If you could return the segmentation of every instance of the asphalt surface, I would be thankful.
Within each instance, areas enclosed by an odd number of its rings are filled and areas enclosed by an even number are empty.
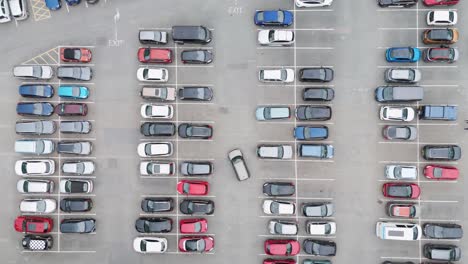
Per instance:
[[[4,87],[0,107],[2,114],[0,126],[0,167],[4,173],[2,188],[4,202],[0,214],[3,229],[0,235],[0,255],[3,263],[153,263],[214,263],[225,262],[260,263],[264,258],[263,243],[268,237],[267,222],[271,219],[263,214],[261,207],[264,197],[261,190],[262,183],[275,179],[296,183],[296,195],[290,198],[299,205],[307,201],[333,201],[337,210],[332,220],[337,223],[337,235],[329,239],[337,243],[338,251],[332,262],[339,263],[358,258],[361,263],[379,263],[385,260],[409,260],[420,263],[422,245],[430,241],[402,242],[382,241],[375,236],[375,222],[388,219],[383,208],[386,202],[380,191],[384,179],[383,168],[387,163],[402,162],[418,165],[420,169],[426,164],[419,153],[424,144],[456,143],[465,149],[466,92],[464,88],[468,80],[463,74],[466,69],[463,21],[466,3],[458,4],[460,40],[457,45],[461,55],[460,61],[452,65],[419,63],[415,64],[422,72],[425,97],[419,104],[458,104],[458,120],[454,122],[439,122],[415,121],[420,136],[413,144],[389,144],[381,137],[381,129],[386,123],[378,119],[379,104],[373,99],[374,88],[383,84],[383,71],[389,66],[384,57],[385,47],[404,45],[423,46],[420,35],[424,28],[427,9],[421,5],[407,10],[387,11],[378,8],[374,1],[361,2],[337,1],[329,8],[312,11],[294,9],[292,1],[206,1],[199,3],[180,1],[141,1],[137,3],[112,0],[102,1],[96,6],[65,7],[48,15],[31,16],[27,21],[0,25],[0,32],[6,37],[0,46],[4,61],[0,67],[0,79]],[[44,58],[48,64],[58,64],[48,56],[58,46],[90,46],[93,52],[93,72],[88,120],[93,120],[94,133],[84,136],[94,143],[93,157],[96,163],[93,218],[97,219],[97,233],[90,235],[64,235],[54,230],[55,245],[51,253],[37,253],[23,252],[20,242],[22,236],[13,230],[13,221],[19,213],[18,206],[23,196],[15,191],[18,178],[14,172],[14,162],[22,157],[13,152],[14,139],[24,138],[14,134],[14,124],[20,117],[15,114],[15,104],[21,100],[16,90],[21,81],[12,77],[11,70],[14,65]],[[174,104],[176,114],[173,120],[178,123],[185,121],[212,124],[215,136],[209,141],[185,141],[175,137],[168,139],[177,147],[173,157],[178,161],[200,159],[213,161],[215,173],[207,178],[210,184],[209,199],[216,203],[214,216],[208,216],[209,234],[215,238],[215,248],[210,254],[190,255],[177,252],[177,227],[168,236],[170,254],[142,256],[132,250],[132,241],[138,234],[134,228],[134,221],[141,215],[140,202],[143,196],[166,196],[180,202],[184,198],[176,194],[175,187],[181,177],[153,179],[141,178],[138,172],[139,160],[135,147],[141,142],[139,108],[143,101],[138,94],[141,87],[135,76],[139,64],[135,54],[140,46],[137,37],[140,28],[170,28],[174,25],[204,25],[213,30],[213,40],[207,47],[214,52],[214,61],[209,67],[183,67],[180,62],[180,51],[194,45],[177,46],[170,44],[178,58],[169,68],[170,85],[204,84],[214,88],[214,100],[207,104]],[[335,146],[335,157],[329,161],[269,161],[257,159],[255,151],[258,144],[274,143],[296,145],[291,134],[296,123],[293,118],[282,122],[256,122],[254,115],[257,105],[287,105],[293,108],[304,103],[300,96],[304,84],[298,81],[286,86],[260,84],[257,79],[258,69],[278,66],[298,68],[308,66],[333,66],[336,79],[329,85],[335,89],[336,97],[329,105],[333,108],[333,120],[313,123],[326,124],[330,130],[329,143]],[[466,224],[464,194],[466,164],[463,157],[456,165],[461,171],[461,178],[455,183],[429,183],[420,174],[422,216],[414,222],[423,224],[431,220]],[[256,42],[258,28],[252,23],[255,9],[291,9],[295,14],[296,45],[287,49],[259,47]],[[239,147],[243,152],[252,175],[250,180],[239,184],[226,157],[228,151]],[[302,241],[308,237],[304,230],[305,220],[298,213],[299,235],[293,238]],[[167,215],[175,221],[184,218],[176,209]],[[466,241],[448,241],[466,249]],[[303,251],[296,258],[299,262],[309,257]],[[53,219],[62,219],[66,216],[56,214]]]

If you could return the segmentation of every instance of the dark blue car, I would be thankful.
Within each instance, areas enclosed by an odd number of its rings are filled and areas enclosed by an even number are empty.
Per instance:
[[[45,3],[47,7],[51,10],[57,10],[61,8],[61,0],[45,0]]]
[[[293,21],[293,15],[291,12],[282,10],[266,10],[262,11],[258,11],[255,13],[254,20],[255,24],[261,26],[288,26],[292,25]]]
[[[69,6],[77,5],[82,1],[80,0],[65,0],[66,2]]]
[[[45,116],[50,116],[52,115],[54,111],[54,107],[52,104],[44,102],[39,102],[37,103],[18,103],[16,108],[17,114],[22,115]]]
[[[54,90],[52,86],[46,84],[42,85],[42,84],[37,85],[29,84],[25,84],[27,85],[23,85],[19,86],[19,93],[22,97],[41,98],[49,98],[53,97],[54,93]]]
[[[294,137],[298,140],[323,140],[328,138],[328,128],[325,126],[317,125],[313,125],[315,126],[297,126],[294,130]]]

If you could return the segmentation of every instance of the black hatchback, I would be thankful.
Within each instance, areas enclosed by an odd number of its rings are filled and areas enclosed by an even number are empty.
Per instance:
[[[171,136],[175,135],[175,124],[168,122],[146,122],[141,125],[140,132],[145,136]]]
[[[301,105],[303,106],[298,106],[296,109],[296,119],[302,121],[308,121],[306,120],[312,121],[316,120],[317,121],[323,121],[330,120],[332,116],[332,111],[331,107],[327,106],[317,106]]]
[[[202,139],[209,139],[211,138],[213,134],[213,130],[212,126],[208,125],[201,124],[197,124],[181,123],[178,128],[178,132],[179,136],[183,138]]]
[[[463,234],[463,230],[461,225],[456,224],[434,223],[428,223],[423,226],[424,235],[429,238],[440,239],[458,239],[462,238]]]
[[[141,203],[141,209],[145,212],[153,213],[156,212],[165,212],[172,211],[173,207],[173,199],[171,198],[144,198]]]
[[[190,215],[210,215],[214,213],[214,210],[215,206],[213,201],[207,200],[183,200],[180,204],[180,210],[183,214]]]
[[[378,0],[378,5],[381,7],[409,7],[413,6],[417,4],[418,0]]]
[[[64,212],[86,212],[91,210],[93,205],[92,200],[88,198],[65,198],[60,201],[60,209]]]
[[[207,50],[186,50],[181,53],[181,59],[183,63],[190,64],[207,64],[211,63],[213,59],[213,55],[211,51]]]
[[[303,91],[303,100],[306,101],[330,101],[334,99],[335,94],[333,89],[331,88],[323,87],[319,87],[317,88],[305,88]]]
[[[289,182],[268,182],[263,185],[263,193],[268,196],[290,196],[294,194],[295,192],[295,187],[293,183]]]
[[[183,100],[204,101],[211,101],[213,96],[213,92],[211,88],[207,87],[184,87],[178,90],[178,95],[179,99]]]
[[[60,232],[63,233],[90,233],[95,232],[96,228],[96,223],[95,219],[94,219],[89,218],[89,219],[63,219],[60,225]]]
[[[171,231],[172,229],[172,220],[169,218],[164,217],[158,218],[141,217],[136,220],[135,225],[136,230],[141,233],[166,233]]]
[[[316,67],[314,68],[305,68],[301,69],[299,73],[299,77],[302,82],[330,82],[332,81],[334,77],[334,73],[333,69],[329,68],[321,67]]]
[[[306,239],[303,243],[303,248],[306,253],[309,254],[317,256],[335,256],[337,248],[336,247],[336,243],[332,241],[314,240],[310,239]]]

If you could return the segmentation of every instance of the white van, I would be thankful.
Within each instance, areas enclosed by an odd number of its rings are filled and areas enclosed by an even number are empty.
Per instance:
[[[50,154],[54,152],[54,142],[50,140],[40,139],[25,139],[23,140],[16,140],[15,143],[15,152],[17,153],[24,154],[41,155],[45,155]]]
[[[422,230],[420,225],[411,223],[381,222],[377,222],[376,227],[376,235],[380,238],[386,240],[408,240],[406,241],[415,240],[420,240],[422,235]]]

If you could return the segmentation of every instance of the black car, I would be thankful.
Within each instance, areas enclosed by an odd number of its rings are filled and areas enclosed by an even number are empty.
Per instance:
[[[43,102],[33,103],[28,103],[24,102],[22,103],[18,103],[16,108],[17,114],[21,115],[40,116],[51,116],[54,112],[54,106],[50,103]]]
[[[211,88],[207,87],[185,87],[178,90],[178,95],[179,99],[184,100],[205,101],[211,101],[213,96],[213,92]]]
[[[90,233],[95,232],[96,228],[96,220],[91,218],[87,219],[83,218],[83,219],[63,219],[60,225],[60,232],[63,233]]]
[[[50,236],[27,235],[26,235],[22,240],[22,245],[25,250],[38,251],[43,251],[51,249],[53,244],[53,238]]]
[[[337,247],[335,242],[329,241],[306,239],[303,243],[303,248],[306,253],[309,254],[317,256],[335,256],[336,254]]]
[[[334,99],[334,94],[335,96],[334,90],[331,88],[323,87],[320,87],[316,88],[305,88],[303,91],[303,100],[308,101],[330,101]]]
[[[93,203],[91,199],[87,198],[65,198],[60,201],[60,209],[64,212],[86,212],[91,210],[93,206]]]
[[[381,7],[409,7],[413,6],[417,4],[418,0],[378,0],[378,5]]]
[[[422,151],[422,155],[424,159],[429,160],[452,161],[459,160],[461,157],[461,149],[459,146],[455,145],[427,145],[423,147]]]
[[[310,120],[323,121],[330,120],[332,116],[332,111],[331,107],[327,106],[317,106],[301,105],[303,106],[298,106],[295,113],[297,120],[304,121]]]
[[[203,26],[172,26],[172,39],[177,43],[182,44],[186,43],[205,44],[209,43],[212,39],[212,35],[211,31],[207,28]]]
[[[57,152],[61,154],[83,155],[87,155],[91,154],[92,150],[92,143],[89,141],[59,141],[57,144]]]
[[[215,206],[213,201],[207,200],[183,200],[180,204],[180,210],[183,214],[192,215],[210,215],[214,213],[214,210]]]
[[[179,136],[183,138],[204,139],[209,139],[211,138],[213,134],[213,130],[212,126],[208,125],[197,124],[181,123],[178,128],[178,132]]]
[[[302,82],[328,82],[332,81],[334,77],[334,73],[333,69],[329,68],[319,67],[315,67],[317,68],[305,68],[301,69],[299,73],[299,77]]]
[[[141,125],[140,132],[145,136],[171,136],[175,135],[175,133],[176,129],[175,124],[168,122],[146,122]]]
[[[135,225],[136,230],[141,233],[166,233],[171,231],[172,229],[172,219],[163,217],[159,218],[155,218],[141,217],[136,220]]]
[[[294,194],[295,192],[295,187],[293,183],[287,182],[268,182],[263,185],[263,193],[268,196],[290,196]]]
[[[457,246],[453,245],[439,244],[425,244],[423,248],[423,252],[424,256],[425,257],[432,260],[451,261],[456,261],[460,260],[461,256],[461,249]]]
[[[141,209],[145,212],[153,213],[156,212],[167,212],[172,211],[173,207],[173,199],[171,198],[144,198],[141,203]]]
[[[30,84],[27,84],[19,86],[19,93],[22,97],[31,98],[49,98],[53,97],[54,93],[54,89],[51,85],[43,84],[36,84],[38,85]]]
[[[463,230],[461,225],[455,224],[433,223],[428,223],[424,225],[424,235],[429,238],[442,239],[458,239],[462,238],[463,234]]]
[[[384,264],[414,264],[414,262],[409,261],[401,262],[389,261],[385,261],[381,263]]]
[[[186,50],[181,52],[181,59],[183,63],[192,64],[207,64],[211,63],[213,59],[213,55],[211,51],[207,50]]]

